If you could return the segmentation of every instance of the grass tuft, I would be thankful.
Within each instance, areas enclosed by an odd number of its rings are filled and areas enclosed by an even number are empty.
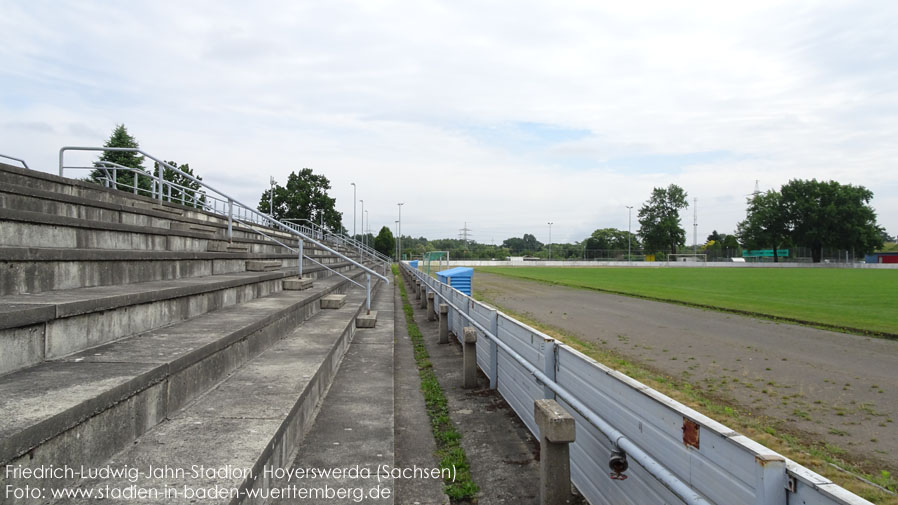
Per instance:
[[[409,334],[413,344],[415,359],[421,381],[421,389],[424,396],[426,409],[431,422],[432,432],[437,445],[436,455],[440,462],[441,467],[455,471],[455,479],[444,480],[444,492],[454,501],[471,500],[479,490],[478,485],[474,482],[465,452],[461,445],[461,435],[455,428],[449,415],[448,402],[438,381],[423,340],[423,336],[414,319],[413,309],[409,302],[405,286],[398,274],[398,267],[394,265],[393,272],[401,294]]]

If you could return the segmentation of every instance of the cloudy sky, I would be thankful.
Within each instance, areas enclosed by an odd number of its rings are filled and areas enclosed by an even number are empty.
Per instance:
[[[744,216],[745,198],[758,183],[763,191],[797,178],[831,179],[872,189],[879,220],[891,234],[898,233],[898,35],[898,2],[689,2],[373,1],[281,2],[177,1],[127,2],[0,0],[0,153],[24,158],[33,169],[56,172],[58,149],[64,145],[102,145],[117,123],[124,123],[149,154],[188,164],[211,184],[255,205],[271,174],[282,183],[289,172],[307,166],[329,178],[346,226],[352,230],[352,185],[356,182],[374,231],[397,220],[397,202],[403,202],[403,233],[432,238],[455,237],[466,222],[475,240],[487,243],[530,232],[547,242],[550,220],[554,242],[581,240],[597,227],[628,228],[627,205],[633,205],[633,219],[653,187],[677,183],[697,200],[699,241],[714,229],[730,233]],[[683,211],[683,223],[692,244],[693,208]]]

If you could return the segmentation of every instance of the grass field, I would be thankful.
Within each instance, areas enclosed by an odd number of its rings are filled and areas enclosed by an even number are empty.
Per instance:
[[[898,336],[898,270],[741,268],[561,268],[539,267],[477,267],[479,271],[564,285],[710,307],[802,322],[828,327],[888,336]]]

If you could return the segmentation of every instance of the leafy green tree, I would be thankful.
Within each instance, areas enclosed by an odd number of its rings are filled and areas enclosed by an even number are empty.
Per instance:
[[[740,253],[741,248],[736,236],[731,234],[719,233],[715,230],[707,237],[707,241],[703,248],[704,253],[711,258],[731,257]]]
[[[289,176],[285,186],[275,185],[274,190],[274,207],[272,215],[276,219],[307,219],[317,224],[323,221],[324,225],[328,228],[335,231],[342,230],[342,214],[336,210],[336,199],[329,196],[327,192],[331,187],[328,178],[323,175],[315,174],[308,168],[304,168],[298,172],[292,172]],[[269,197],[272,190],[268,189],[262,193],[258,207],[259,211],[265,214],[270,214]]]
[[[641,246],[635,234],[629,234],[629,232],[612,228],[606,228],[604,229],[598,229],[593,232],[590,237],[586,239],[584,246],[586,250],[626,250],[628,247],[628,234],[631,235],[629,244],[632,248],[637,249]]]
[[[787,218],[793,229],[792,237],[795,243],[811,248],[813,262],[821,262],[823,246],[846,250],[853,250],[860,254],[869,253],[883,245],[882,234],[883,229],[877,225],[875,212],[869,204],[874,194],[863,186],[843,185],[834,181],[825,182],[814,180],[792,180],[780,189]]]
[[[543,248],[543,244],[538,241],[533,234],[524,234],[522,238],[513,237],[505,240],[502,245],[503,247],[508,249],[513,254],[533,254],[539,251]]]
[[[96,161],[101,162],[108,162],[138,170],[143,173],[147,173],[143,166],[144,157],[136,152],[104,151]],[[109,139],[104,143],[104,147],[111,148],[140,148],[137,140],[129,134],[124,124],[118,124],[114,129]],[[133,188],[135,174],[127,170],[117,170],[115,177],[117,184],[117,189],[126,190]],[[92,171],[88,178],[94,182],[98,182],[107,177],[107,172],[111,178],[113,172],[112,168],[104,170],[99,168]],[[151,179],[147,177],[138,177],[138,190],[140,194],[149,195],[152,187]]]
[[[391,231],[387,226],[383,226],[375,238],[373,243],[375,250],[385,255],[392,257],[395,253],[395,240]]]
[[[654,188],[650,198],[639,211],[638,218],[640,225],[639,235],[642,239],[643,246],[646,251],[675,253],[678,246],[685,245],[685,230],[681,227],[679,211],[688,206],[686,192],[679,186],[672,184],[666,188]]]
[[[204,191],[200,189],[201,184],[192,180],[183,174],[167,167],[163,167],[163,179],[176,185],[169,190],[167,186],[163,191],[163,200],[178,203],[182,203],[187,206],[201,208],[206,200]],[[195,174],[190,168],[188,164],[179,165],[177,162],[165,160],[168,165],[178,168],[182,172],[194,177],[201,182],[203,177]],[[157,175],[160,164],[156,162],[155,168]],[[194,195],[198,197],[195,205],[193,201]]]
[[[774,262],[779,260],[778,250],[783,248],[790,239],[792,229],[782,193],[771,190],[764,193],[758,193],[749,198],[746,219],[738,223],[736,233],[743,245],[748,248],[773,248]]]

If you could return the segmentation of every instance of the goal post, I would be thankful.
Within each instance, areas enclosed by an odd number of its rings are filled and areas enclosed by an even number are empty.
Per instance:
[[[668,254],[667,259],[668,263],[707,263],[707,254],[696,254],[690,253],[688,254]]]
[[[445,262],[445,266],[448,267],[449,255],[449,251],[432,251],[424,253],[424,270],[426,274],[430,275],[432,268],[432,263],[436,262],[436,269],[442,270]]]

